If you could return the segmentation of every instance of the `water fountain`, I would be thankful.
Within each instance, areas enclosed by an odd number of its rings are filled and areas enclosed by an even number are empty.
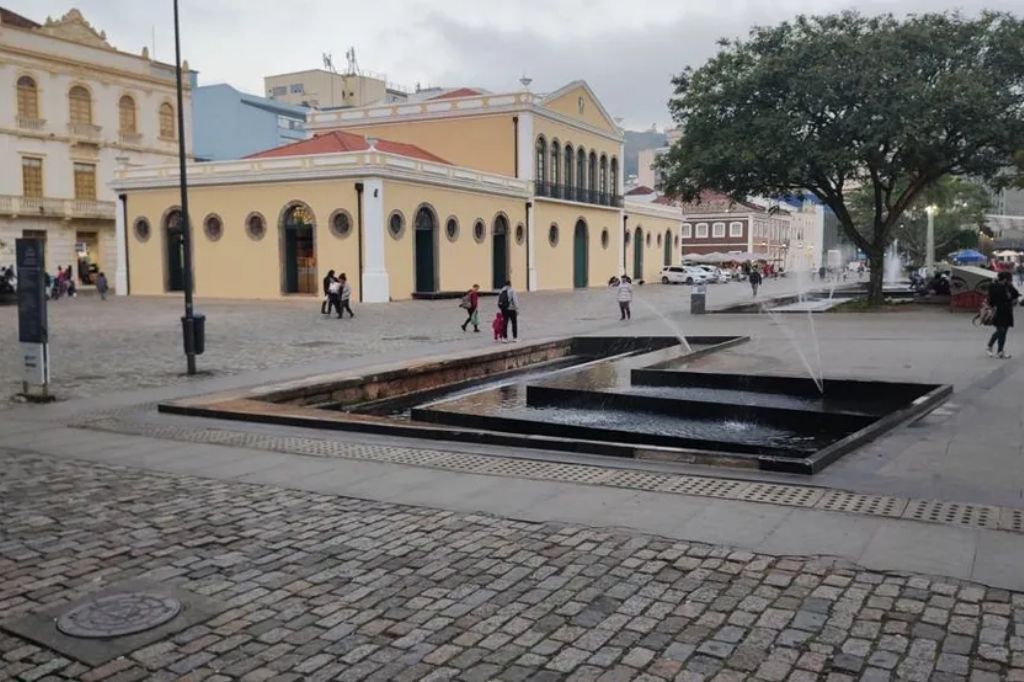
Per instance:
[[[902,262],[897,249],[897,244],[895,241],[887,251],[884,261],[883,283],[888,286],[894,286],[898,284],[901,278],[902,268]]]
[[[941,403],[952,392],[949,386],[830,379],[826,396],[808,378],[692,371],[695,360],[747,341],[745,337],[687,337],[688,354],[678,338],[666,337],[571,337],[398,364],[368,373],[340,373],[261,387],[182,399],[160,404],[160,412],[290,426],[382,434],[395,437],[505,446],[518,451],[534,449],[619,457],[758,468],[811,475],[850,450],[905,421],[917,418]]]

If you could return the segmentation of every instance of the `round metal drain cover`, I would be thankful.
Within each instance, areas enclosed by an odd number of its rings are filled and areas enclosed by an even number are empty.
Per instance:
[[[85,603],[60,616],[57,621],[57,628],[66,635],[82,638],[107,638],[127,635],[145,631],[159,626],[173,619],[181,610],[181,603],[172,598],[154,594],[129,592],[110,594]]]

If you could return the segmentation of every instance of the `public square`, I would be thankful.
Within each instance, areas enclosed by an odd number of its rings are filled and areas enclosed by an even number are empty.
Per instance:
[[[211,600],[217,615],[94,667],[6,631],[0,634],[3,679],[676,680],[890,679],[961,680],[1024,679],[1024,510],[1021,503],[1022,394],[1018,363],[984,357],[985,332],[946,308],[921,306],[876,313],[821,313],[813,318],[825,376],[951,383],[955,393],[938,411],[855,451],[813,477],[388,437],[160,415],[154,405],[167,399],[490,348],[490,335],[460,331],[461,312],[452,300],[357,305],[355,319],[322,318],[310,299],[269,302],[199,301],[208,318],[208,343],[197,378],[184,376],[178,324],[180,298],[80,298],[51,305],[53,384],[60,401],[46,406],[9,403],[2,415],[0,609],[6,621],[73,601],[104,586],[145,579]],[[522,294],[522,344],[565,335],[747,335],[751,341],[696,360],[692,369],[799,375],[806,373],[790,338],[817,357],[806,314],[689,314],[689,286],[638,287],[632,322],[619,322],[613,289]],[[736,283],[709,287],[711,310],[751,300],[749,287]],[[14,344],[15,309],[2,308],[4,344]],[[786,278],[768,281],[763,296],[784,296],[795,284]],[[9,353],[3,376],[17,376]]]

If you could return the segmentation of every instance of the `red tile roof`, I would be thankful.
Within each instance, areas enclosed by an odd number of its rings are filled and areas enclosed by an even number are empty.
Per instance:
[[[655,193],[655,190],[647,186],[643,185],[639,185],[633,188],[626,192],[626,196],[649,195]]]
[[[449,99],[463,97],[480,95],[483,92],[472,88],[461,87],[463,88],[458,88],[434,97],[430,98],[432,100]]]
[[[244,158],[265,158],[364,151],[370,148],[365,137],[344,131],[332,131],[327,133],[319,134],[311,138],[288,144],[252,154]],[[448,161],[414,145],[382,139],[378,139],[375,146],[378,151],[438,163],[451,164]]]
[[[4,8],[0,6],[0,24],[3,24],[20,28],[29,29],[40,28],[39,24],[25,17]]]
[[[701,193],[698,201],[690,203],[681,203],[682,211],[692,213],[704,213],[730,210],[747,210],[760,213],[768,212],[764,207],[751,203],[741,201],[737,202],[724,193],[709,190]]]

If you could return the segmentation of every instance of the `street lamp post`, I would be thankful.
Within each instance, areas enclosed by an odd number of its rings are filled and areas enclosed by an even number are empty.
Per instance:
[[[196,333],[193,303],[192,237],[188,202],[183,97],[183,78],[180,45],[178,0],[173,0],[175,52],[177,110],[178,144],[182,233],[184,306],[185,310],[182,320],[185,352],[187,360],[187,373],[193,376],[196,372]]]
[[[925,265],[928,276],[934,275],[935,250],[934,221],[934,216],[937,211],[937,206],[933,205],[926,206],[927,221],[926,244],[926,252]]]

